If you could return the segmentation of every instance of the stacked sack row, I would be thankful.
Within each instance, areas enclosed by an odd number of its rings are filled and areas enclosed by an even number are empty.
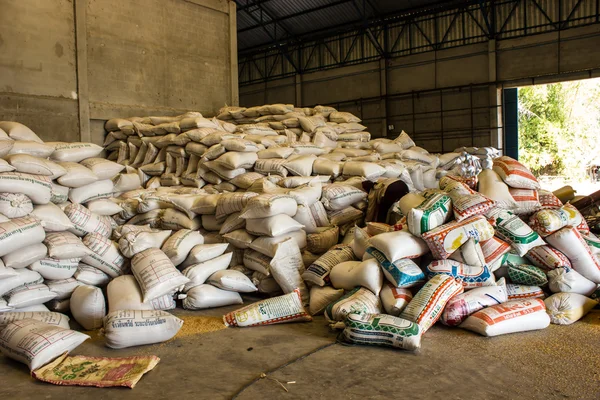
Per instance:
[[[15,122],[1,121],[0,128],[0,350],[8,356],[25,363],[33,370],[45,364],[64,352],[72,349],[88,338],[85,334],[70,330],[68,312],[86,331],[104,327],[107,346],[118,348],[165,340],[175,335],[184,321],[160,310],[176,308],[173,294],[183,283],[159,293],[145,291],[160,285],[164,276],[156,269],[143,276],[145,262],[124,256],[114,238],[124,233],[111,216],[124,210],[110,198],[141,186],[138,171],[124,171],[125,166],[102,158],[103,147],[88,143],[44,142],[26,126]],[[40,344],[35,340],[41,333],[47,338],[57,338]],[[188,282],[182,275],[178,280]]]

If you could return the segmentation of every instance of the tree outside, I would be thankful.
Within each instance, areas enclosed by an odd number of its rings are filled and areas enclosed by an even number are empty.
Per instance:
[[[600,171],[600,78],[585,80],[524,87],[518,89],[519,111],[519,160],[529,167],[542,183],[543,187],[552,190],[565,185],[572,185],[582,196],[600,189],[600,172],[597,177],[592,171],[598,166]]]

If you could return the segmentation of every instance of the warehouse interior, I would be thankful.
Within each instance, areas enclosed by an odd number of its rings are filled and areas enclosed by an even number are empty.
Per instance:
[[[122,398],[383,398],[400,392],[418,398],[564,398],[599,399],[600,267],[600,194],[596,185],[566,186],[523,161],[522,88],[600,78],[600,2],[593,0],[0,0],[0,173],[0,230],[4,233],[15,219],[36,218],[49,251],[48,235],[72,231],[85,251],[76,258],[73,272],[103,256],[89,243],[98,232],[78,227],[82,221],[68,212],[79,206],[108,227],[104,239],[113,246],[124,269],[98,287],[71,274],[73,296],[83,285],[102,297],[102,317],[91,330],[71,299],[65,310],[11,307],[11,292],[32,284],[4,285],[21,269],[36,271],[31,262],[11,268],[6,255],[28,256],[42,239],[21,247],[0,234],[0,372],[7,383],[0,388],[0,395],[31,399],[76,396],[81,399]],[[367,281],[336,286],[333,277],[311,282],[302,274],[338,245],[350,249],[351,258],[337,260],[335,265],[374,262],[380,281],[374,298],[383,287],[406,290],[413,300],[438,276],[452,276],[462,295],[487,285],[468,286],[468,278],[431,272],[430,265],[447,260],[471,268],[462,252],[473,245],[493,288],[505,281],[524,292],[475,309],[477,314],[511,301],[540,304],[547,322],[516,320],[500,335],[446,324],[443,303],[436,312],[427,298],[429,324],[400,310],[394,316],[420,331],[418,350],[410,349],[403,331],[392,339],[348,340],[351,310],[335,321],[330,311],[359,287],[369,293]],[[184,307],[188,278],[160,294],[178,308],[156,308],[134,266],[136,254],[159,250],[178,275],[189,277],[181,265],[191,266],[192,248],[173,257],[159,245],[125,255],[123,226],[150,224],[155,234],[185,230],[200,236],[197,246],[227,245],[215,258],[231,252],[225,267],[245,276],[253,290],[237,290],[213,284],[208,275],[194,284],[242,294],[220,306]],[[250,245],[263,236],[247,228],[251,219],[278,217],[246,208],[252,196],[224,216],[251,240],[224,238],[217,200],[209,213],[180,205],[186,200],[244,193],[261,196],[314,187],[319,180],[319,201],[328,222],[349,209],[360,215],[342,223],[319,225],[311,233],[295,213],[285,215],[287,226],[299,222],[306,232],[304,242],[330,228],[337,231],[333,245],[312,253],[291,240],[301,265],[285,278],[277,270],[278,244],[273,254],[260,252]],[[71,330],[91,337],[66,351],[110,363],[107,358],[139,357],[154,362],[132,391],[101,378],[72,386],[64,372],[46,367],[45,378],[29,366],[38,355],[14,356],[28,346],[7,333],[17,320],[50,311],[69,315]],[[140,293],[139,310],[167,310],[180,325],[172,334],[162,331],[163,339],[115,348],[109,347],[110,279],[128,275]],[[409,216],[436,195],[455,205],[470,195],[481,203],[465,218],[490,227],[492,236],[484,238],[483,229],[459,242],[461,258],[438,254],[426,234],[465,219],[452,205],[437,225],[414,233]],[[22,153],[55,164],[88,164],[76,155],[79,146],[99,149],[91,157],[122,165],[114,177],[100,177],[70,186],[48,172],[43,185],[26,192],[1,181],[4,174],[37,175],[13,157]],[[510,242],[523,233],[502,232],[501,202],[482,188],[484,171],[492,171],[514,205],[527,189],[535,195],[534,207],[503,210],[532,234],[522,243]],[[250,141],[257,155],[241,173],[257,174],[261,187],[235,185],[231,166],[222,174],[208,165],[235,151],[221,143],[229,139]],[[237,309],[279,299],[273,293],[299,304],[301,310],[245,328]],[[384,178],[402,182],[407,189],[393,201],[399,215],[393,222],[367,217],[382,205]],[[399,260],[414,264],[424,278],[416,284],[397,285],[380,259],[367,249],[373,249],[395,268]],[[306,175],[278,163],[291,154],[334,163],[340,170],[330,176],[311,167]],[[545,314],[553,296],[573,294],[582,305],[576,311],[559,309],[564,326]],[[336,209],[324,201],[326,188],[334,185],[361,192],[356,200]],[[406,241],[390,251],[404,255],[394,260],[380,247],[395,247],[394,237],[377,242],[376,237],[403,232],[426,249],[416,253]],[[331,289],[330,298],[312,318],[305,297],[317,286]],[[51,229],[38,207],[54,203],[71,228]],[[590,165],[585,179],[596,179],[595,158],[600,146],[592,135],[579,150]],[[481,243],[494,240],[507,246],[494,271]],[[32,150],[2,150],[6,141],[53,146],[55,151],[41,156]],[[266,158],[277,163],[267,172],[257,169],[261,151],[274,153],[296,147],[301,150]],[[341,131],[317,143],[315,131],[360,123],[356,131]],[[179,210],[178,221],[154,225],[151,212]],[[22,215],[2,215],[19,206],[5,194],[24,197],[32,209]],[[109,201],[119,206],[119,212],[95,215],[90,202]],[[581,290],[565,283],[557,291],[558,270],[580,277]],[[248,250],[267,258],[267,272],[247,265]],[[401,157],[406,151],[437,159],[434,167]],[[383,170],[375,179],[345,170],[352,164],[358,168]],[[83,189],[111,180],[109,193],[83,194]],[[417,185],[414,173],[433,172],[433,186]],[[549,256],[528,257],[537,245],[563,263],[550,266]],[[220,136],[214,143],[193,138],[188,129]],[[27,126],[13,137],[2,121],[13,121]],[[402,197],[412,195],[421,199],[400,213]],[[549,212],[563,225],[540,227]],[[561,244],[559,233],[576,237],[576,246]],[[450,152],[453,164],[440,174],[442,157]],[[387,307],[370,314],[373,331]],[[358,257],[358,229],[369,239]],[[60,280],[40,273],[39,287]],[[53,193],[49,201],[35,201],[45,189]],[[155,132],[162,121],[178,130]],[[253,128],[274,133],[257,140]],[[57,185],[66,189],[62,202],[56,201]],[[113,381],[121,382],[135,363],[128,358],[129,368]],[[558,201],[556,206],[542,202],[542,193]],[[45,253],[34,261],[63,258]],[[162,188],[180,201],[158,196]],[[293,126],[278,117],[285,114],[295,119]],[[349,119],[339,122],[330,116],[338,112]],[[146,164],[150,147],[159,155]],[[267,112],[261,107],[283,108],[286,112]],[[442,183],[461,186],[453,194]],[[286,287],[297,276],[302,287]],[[308,132],[301,118],[318,127]],[[262,289],[269,278],[276,291]],[[198,265],[214,259],[202,258],[198,246]],[[214,159],[206,152],[221,145]],[[375,144],[398,149],[383,152]],[[137,184],[129,188],[128,179],[137,177]],[[183,120],[197,124],[185,130]],[[347,157],[334,158],[336,149]],[[473,319],[474,310],[460,321]],[[316,258],[307,263],[305,252]]]

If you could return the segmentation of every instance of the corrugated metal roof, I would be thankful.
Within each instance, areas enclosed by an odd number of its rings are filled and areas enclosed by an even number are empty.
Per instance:
[[[238,25],[238,49],[242,51],[248,49],[272,44],[284,38],[295,38],[304,39],[313,34],[346,30],[351,29],[363,21],[420,8],[439,5],[455,0],[235,0],[238,7],[237,17]]]

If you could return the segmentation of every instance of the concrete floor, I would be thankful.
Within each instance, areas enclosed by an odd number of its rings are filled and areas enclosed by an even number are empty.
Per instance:
[[[563,398],[600,399],[600,310],[594,310],[582,320],[571,326],[550,326],[547,330],[489,338],[459,329],[451,329],[437,325],[426,333],[420,352],[412,353],[385,348],[333,345],[274,372],[271,376],[283,382],[293,381],[287,394],[275,381],[263,379],[250,386],[240,395],[239,399],[343,398],[347,399],[405,397],[413,399],[443,398],[448,399],[529,399],[533,398],[556,399]],[[109,356],[157,355],[162,359],[157,367],[142,378],[135,389],[117,388],[108,389],[56,386],[33,380],[24,365],[0,356],[0,397],[5,398],[32,399],[157,399],[229,399],[263,372],[272,370],[320,347],[335,341],[336,333],[329,330],[323,317],[317,317],[313,322],[250,328],[230,328],[200,335],[183,337],[164,344],[119,350],[107,349],[98,336],[77,348],[74,353],[95,356]],[[176,315],[219,315],[238,307],[226,307],[202,312],[175,311]]]

